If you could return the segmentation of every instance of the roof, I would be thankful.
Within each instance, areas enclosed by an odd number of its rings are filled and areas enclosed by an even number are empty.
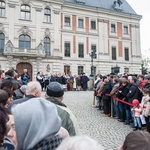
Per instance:
[[[117,11],[113,6],[115,0],[64,0],[65,2],[69,2],[75,4],[81,5],[82,7],[82,5],[98,8],[105,9],[113,11]],[[137,15],[137,14],[133,9],[128,3],[126,0],[124,0],[124,3],[119,7],[123,10],[120,11],[126,13],[130,14]],[[77,1],[80,3],[75,2]]]

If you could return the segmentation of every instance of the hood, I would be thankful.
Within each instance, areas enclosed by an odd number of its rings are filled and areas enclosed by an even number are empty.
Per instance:
[[[61,126],[61,121],[58,115],[56,106],[50,102],[42,98],[33,98],[28,101],[21,104],[18,104],[15,108],[14,106],[13,112],[15,120],[15,125],[17,137],[18,145],[18,149],[21,150],[25,150],[30,149],[32,148],[42,140],[49,136],[58,132]]]

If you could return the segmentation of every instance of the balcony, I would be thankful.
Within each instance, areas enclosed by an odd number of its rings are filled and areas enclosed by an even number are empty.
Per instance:
[[[14,47],[12,43],[10,42],[12,41],[8,41],[5,46],[4,51],[4,55],[8,56],[7,55],[11,56],[9,55],[14,56],[21,56],[36,57],[45,57],[45,50],[42,44],[41,43],[34,49],[21,49]]]

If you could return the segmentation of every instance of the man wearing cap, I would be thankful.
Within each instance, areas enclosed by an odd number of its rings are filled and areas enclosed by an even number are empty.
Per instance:
[[[76,136],[74,135],[78,134],[78,125],[76,119],[70,110],[68,109],[64,103],[62,103],[64,92],[64,90],[61,84],[57,82],[51,82],[47,87],[46,95],[46,99],[49,101],[50,101],[56,105],[57,107],[58,114],[62,121],[62,127],[63,127],[69,132],[70,136]]]

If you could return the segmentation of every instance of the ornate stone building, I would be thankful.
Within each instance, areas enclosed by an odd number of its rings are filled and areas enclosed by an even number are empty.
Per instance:
[[[121,73],[125,72],[136,73],[140,72],[141,57],[140,40],[140,24],[141,16],[137,14],[125,0],[124,4],[121,0],[45,0],[0,0],[0,67],[3,69],[8,69],[12,67],[16,68],[20,72],[22,72],[23,68],[27,68],[33,79],[38,71],[42,71],[45,73],[72,72],[72,74],[77,74],[84,71],[89,75],[90,74],[91,58],[88,54],[92,52],[94,60],[94,68],[95,72],[100,71],[103,75],[112,71],[116,65],[119,65]]]

